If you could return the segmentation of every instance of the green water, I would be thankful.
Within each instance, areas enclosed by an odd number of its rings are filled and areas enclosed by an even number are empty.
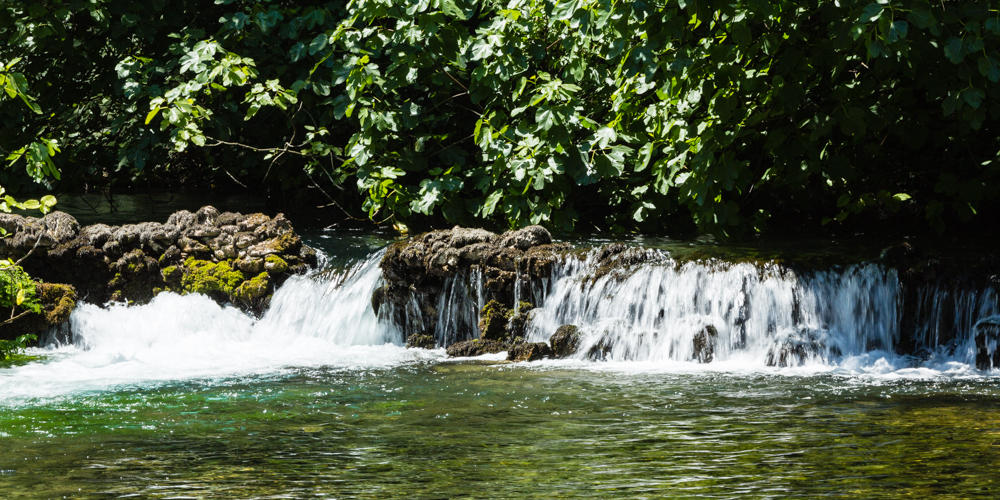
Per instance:
[[[278,375],[209,380],[77,394],[52,399],[9,403],[0,412],[0,499],[82,498],[217,499],[286,498],[899,498],[996,498],[1000,493],[1000,388],[991,377],[944,381],[890,381],[829,375],[620,373],[557,365],[541,368],[499,363],[425,361],[380,371],[294,370]]]

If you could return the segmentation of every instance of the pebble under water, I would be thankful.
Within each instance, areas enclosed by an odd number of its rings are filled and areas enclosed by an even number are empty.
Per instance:
[[[373,317],[368,300],[377,283],[376,252],[350,256],[330,251],[330,265],[342,270],[319,277],[293,279],[280,290],[266,315],[258,321],[202,297],[163,294],[146,306],[82,307],[73,316],[74,343],[29,350],[34,359],[0,366],[0,499],[21,499],[578,498],[995,498],[1000,495],[1000,382],[995,371],[976,371],[962,353],[919,361],[874,350],[819,357],[800,367],[766,367],[757,351],[727,354],[707,366],[665,356],[626,356],[598,362],[582,359],[507,364],[502,355],[450,360],[442,350],[409,350]],[[818,326],[841,335],[820,317]]]

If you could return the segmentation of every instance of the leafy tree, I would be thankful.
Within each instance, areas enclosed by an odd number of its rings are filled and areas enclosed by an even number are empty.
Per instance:
[[[995,201],[999,191],[997,120],[1000,116],[1000,20],[997,7],[986,1],[935,3],[922,0],[832,1],[556,0],[357,0],[346,3],[237,1],[155,3],[151,14],[126,1],[101,0],[93,2],[7,3],[0,24],[34,36],[33,48],[22,37],[0,51],[0,57],[24,57],[45,81],[93,81],[91,86],[56,85],[38,91],[40,102],[54,102],[62,133],[79,138],[64,156],[68,164],[99,151],[118,151],[118,169],[139,176],[169,168],[191,154],[235,179],[264,179],[290,187],[313,184],[350,214],[362,208],[372,220],[402,223],[420,215],[439,215],[455,223],[545,224],[564,229],[659,230],[690,226],[724,236],[763,230],[771,214],[811,213],[834,225],[866,210],[920,209],[931,225],[943,231],[946,220],[968,220]],[[22,115],[20,137],[45,135],[41,117]],[[350,202],[355,189],[363,195],[358,207]]]

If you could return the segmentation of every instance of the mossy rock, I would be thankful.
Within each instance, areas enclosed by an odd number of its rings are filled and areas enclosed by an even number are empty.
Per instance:
[[[161,274],[165,283],[171,286],[180,287],[184,273],[182,269],[176,266],[169,266],[161,269]]]
[[[54,326],[65,323],[69,318],[76,305],[76,291],[71,285],[46,283],[35,283],[36,295],[42,308],[40,313],[29,313],[6,325],[0,326],[0,340],[13,340],[20,335],[29,334],[39,334]]]
[[[204,260],[200,260],[190,257],[183,263],[186,270],[182,278],[182,284],[184,291],[192,293],[202,293],[208,295],[215,293],[220,293],[231,296],[235,290],[245,279],[241,271],[234,269],[230,261],[224,261],[217,263]]]
[[[406,348],[415,348],[432,349],[436,347],[436,343],[434,338],[432,335],[424,334],[414,334],[407,337]]]
[[[502,304],[495,300],[491,300],[484,305],[480,312],[479,328],[480,332],[480,338],[486,340],[494,340],[499,341],[504,340],[508,337],[506,328],[511,310]]]
[[[289,268],[289,264],[283,259],[277,255],[269,254],[264,259],[264,269],[269,273],[275,274],[287,272]]]
[[[271,281],[268,273],[264,272],[251,279],[245,281],[241,284],[232,292],[231,296],[234,303],[241,306],[256,312],[262,312],[270,298],[269,294],[271,287]]]

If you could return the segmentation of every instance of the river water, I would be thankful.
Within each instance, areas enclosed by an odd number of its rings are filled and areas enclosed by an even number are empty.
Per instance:
[[[996,370],[975,370],[971,329],[978,320],[997,315],[997,299],[989,290],[973,290],[952,299],[959,337],[938,343],[931,331],[901,332],[895,272],[868,263],[793,276],[774,267],[718,262],[678,264],[667,253],[628,276],[591,280],[586,265],[571,261],[560,266],[530,327],[533,340],[543,340],[562,323],[581,326],[584,349],[573,359],[508,364],[501,355],[449,360],[443,350],[404,349],[400,332],[378,320],[369,306],[371,293],[379,283],[377,263],[384,240],[374,236],[318,234],[310,242],[326,250],[325,272],[291,279],[275,295],[271,307],[259,320],[200,296],[163,294],[144,306],[80,307],[71,318],[73,342],[32,349],[33,361],[0,367],[0,499],[86,498],[212,499],[361,498],[897,498],[901,497],[994,498],[1000,496],[1000,384]],[[691,337],[707,323],[717,327],[719,341],[712,364],[691,362]],[[767,354],[787,342],[821,346],[788,367],[767,366]],[[897,355],[892,348],[902,334],[923,338],[922,356]],[[587,355],[597,345],[603,354],[598,361]]]

